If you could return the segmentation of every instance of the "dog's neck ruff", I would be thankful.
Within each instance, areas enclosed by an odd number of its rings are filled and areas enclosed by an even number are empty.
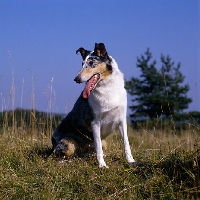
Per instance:
[[[98,83],[91,93],[88,99],[89,103],[92,108],[93,112],[98,114],[99,113],[106,112],[120,106],[124,107],[124,104],[126,108],[126,106],[124,102],[127,102],[127,96],[126,91],[124,87],[124,79],[123,75],[119,69],[117,64],[113,58],[111,64],[113,70],[111,74],[105,79],[98,82]]]

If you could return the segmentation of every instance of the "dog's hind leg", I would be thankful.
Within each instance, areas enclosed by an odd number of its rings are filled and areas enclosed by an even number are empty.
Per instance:
[[[137,166],[137,163],[133,158],[131,151],[129,142],[127,132],[127,126],[126,119],[125,119],[120,123],[119,128],[119,129],[124,145],[124,149],[126,158],[129,164],[133,166]]]
[[[108,167],[105,162],[103,157],[103,153],[102,144],[100,132],[100,123],[95,121],[95,123],[93,120],[92,125],[93,133],[94,141],[94,145],[96,153],[99,166],[99,168],[104,168],[102,167],[108,168]]]

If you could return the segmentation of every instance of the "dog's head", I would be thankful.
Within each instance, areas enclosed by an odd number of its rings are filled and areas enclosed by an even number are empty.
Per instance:
[[[82,68],[74,80],[78,83],[87,82],[85,88],[83,92],[83,96],[84,98],[88,98],[90,94],[91,91],[95,88],[99,81],[103,80],[112,73],[112,68],[111,63],[112,59],[109,57],[104,44],[102,43],[95,43],[95,47],[93,52],[88,51],[81,47],[75,52],[80,52],[82,56],[83,59]]]

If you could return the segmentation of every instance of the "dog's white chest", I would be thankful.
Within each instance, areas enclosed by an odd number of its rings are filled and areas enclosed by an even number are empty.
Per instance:
[[[88,100],[89,100],[90,107],[91,106],[94,113],[102,113],[107,112],[116,108],[119,106],[125,106],[126,108],[127,102],[127,96],[126,92],[124,88],[124,83],[122,77],[118,77],[120,78],[116,80],[115,78],[113,81],[112,77],[108,77],[112,80],[108,80],[100,82],[92,92]]]
[[[99,112],[103,113],[113,109],[119,106],[120,104],[121,97],[119,93],[115,94],[112,94],[107,91],[96,90],[94,91],[93,91],[89,99],[89,103],[92,108],[92,109],[94,113]]]

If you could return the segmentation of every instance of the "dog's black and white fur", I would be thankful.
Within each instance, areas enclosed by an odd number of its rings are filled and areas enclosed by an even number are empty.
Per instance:
[[[67,156],[71,156],[85,152],[92,148],[94,142],[94,147],[97,157],[99,167],[107,167],[103,157],[102,140],[117,129],[119,129],[124,144],[124,148],[127,161],[132,165],[136,165],[136,163],[132,156],[127,134],[127,123],[126,119],[127,105],[127,96],[126,91],[124,88],[124,80],[123,75],[120,71],[116,62],[112,57],[108,55],[104,43],[95,44],[94,52],[88,51],[81,47],[76,52],[76,53],[80,52],[83,59],[82,68],[74,80],[78,83],[87,82],[84,90],[79,97],[72,110],[61,123],[54,132],[52,137],[53,149],[56,154],[62,154]]]

